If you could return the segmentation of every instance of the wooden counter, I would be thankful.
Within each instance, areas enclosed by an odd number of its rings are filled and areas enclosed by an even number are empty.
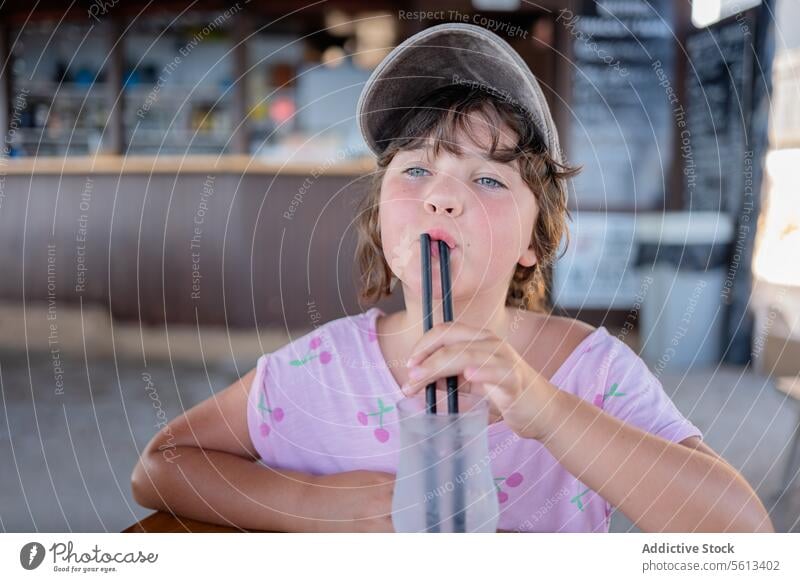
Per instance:
[[[132,155],[128,156],[101,155],[97,156],[57,157],[33,157],[0,159],[0,175],[43,175],[150,174],[248,174],[358,176],[370,173],[375,169],[375,161],[370,158],[351,160],[332,159],[306,162],[290,161],[285,162],[267,161],[247,155],[195,155],[177,156],[173,155],[157,156]]]
[[[246,530],[193,520],[183,517],[179,517],[166,512],[158,511],[125,529],[120,533],[227,533],[246,532],[251,530]]]
[[[254,531],[202,522],[176,516],[166,512],[158,511],[127,528],[120,533],[245,533]],[[505,530],[498,530],[497,533],[513,533]]]
[[[245,156],[111,157],[0,159],[0,245],[4,250],[1,261],[0,301],[71,307],[92,304],[104,307],[113,318],[163,329],[167,323],[221,326],[227,328],[308,328],[361,310],[357,298],[355,214],[366,191],[375,165],[373,160],[350,161],[333,159],[326,163],[271,164]],[[389,308],[402,305],[399,296]]]

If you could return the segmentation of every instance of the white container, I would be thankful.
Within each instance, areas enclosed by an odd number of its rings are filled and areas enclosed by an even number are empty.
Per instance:
[[[723,342],[725,319],[725,296],[730,290],[727,255],[733,232],[732,221],[728,215],[712,212],[668,212],[637,215],[636,237],[639,248],[638,272],[642,281],[643,299],[640,314],[640,336],[641,356],[655,373],[684,371],[688,369],[715,366],[720,360],[724,350]]]

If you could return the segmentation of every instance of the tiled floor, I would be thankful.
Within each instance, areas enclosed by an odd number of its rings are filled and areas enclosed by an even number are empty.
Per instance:
[[[68,532],[119,531],[151,512],[132,501],[129,480],[138,452],[155,432],[157,409],[145,388],[142,372],[149,372],[163,411],[171,418],[229,384],[236,375],[231,366],[204,366],[185,363],[171,368],[167,361],[150,361],[146,368],[139,362],[103,356],[90,360],[87,366],[79,356],[65,356],[63,361],[64,394],[56,394],[53,361],[48,353],[0,352],[0,467],[0,532],[38,531]],[[662,376],[661,381],[680,409],[705,433],[706,442],[737,467],[758,492],[780,530],[800,529],[800,494],[791,504],[785,499],[777,507],[771,497],[779,485],[788,444],[797,419],[796,410],[765,378],[731,367],[679,376]],[[611,531],[636,531],[621,514],[615,514]]]
[[[145,367],[140,364],[106,358],[90,362],[87,369],[82,360],[72,356],[62,360],[64,387],[63,395],[56,395],[52,362],[48,355],[30,355],[30,369],[25,355],[4,353],[1,357],[3,414],[0,418],[0,465],[6,469],[0,472],[0,528],[9,532],[32,531],[118,531],[152,512],[135,504],[130,493],[130,476],[141,449],[155,433],[158,411],[145,388],[142,372],[150,373],[160,404],[168,418],[172,418],[228,384],[232,375],[230,370],[208,369],[208,375],[202,367],[179,366],[173,370],[162,362]]]
[[[755,490],[770,513],[777,531],[800,531],[800,490],[794,488],[782,496],[776,495],[783,481],[785,462],[793,434],[798,422],[799,405],[775,389],[772,381],[739,367],[722,366],[717,370],[711,369],[679,375],[665,375],[660,378],[665,389],[677,406],[704,434],[704,441],[742,473]],[[614,513],[611,531],[638,531],[623,514]]]

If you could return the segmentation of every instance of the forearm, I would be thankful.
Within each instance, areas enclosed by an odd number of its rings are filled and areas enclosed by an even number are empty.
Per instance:
[[[175,448],[176,454],[171,462],[166,462],[158,451],[143,455],[133,474],[134,496],[139,504],[202,521],[247,529],[269,531],[314,531],[317,525],[314,519],[318,510],[309,500],[308,492],[313,488],[314,477],[305,473],[268,468],[256,462],[228,453],[185,446]]]
[[[551,428],[542,442],[558,461],[571,473],[621,511],[644,531],[772,531],[766,511],[746,481],[729,465],[707,454],[660,438],[628,425],[574,395],[559,390],[553,401]]]

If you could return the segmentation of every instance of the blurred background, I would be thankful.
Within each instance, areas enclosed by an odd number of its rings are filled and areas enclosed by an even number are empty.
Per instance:
[[[570,185],[571,243],[550,274],[553,312],[604,326],[643,357],[682,412],[703,431],[705,440],[745,476],[768,508],[778,531],[800,531],[800,222],[800,3],[796,0],[621,0],[524,2],[520,0],[249,2],[46,1],[0,3],[0,384],[0,531],[120,531],[152,512],[133,502],[128,481],[139,452],[161,425],[251,370],[258,356],[325,322],[359,312],[353,217],[374,167],[357,129],[356,100],[371,71],[394,46],[418,31],[443,22],[470,22],[494,31],[514,47],[537,75],[556,119],[566,157],[584,170]],[[638,531],[617,511],[611,531]],[[387,312],[402,308],[401,295],[378,304]]]

